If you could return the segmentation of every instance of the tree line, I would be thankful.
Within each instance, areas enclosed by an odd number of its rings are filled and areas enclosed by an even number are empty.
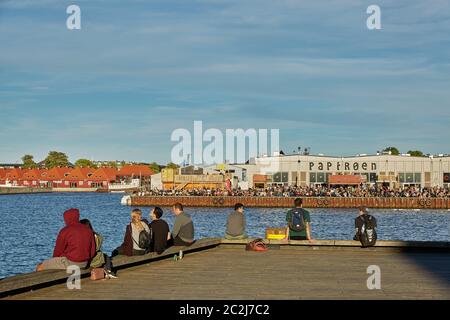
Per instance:
[[[98,169],[99,165],[92,161],[88,159],[83,158],[76,160],[74,164],[71,164],[68,157],[65,153],[57,151],[50,151],[47,156],[43,161],[36,163],[34,160],[34,156],[29,154],[24,155],[21,159],[22,159],[23,164],[22,168],[27,169],[32,169],[43,168],[50,169],[56,167],[69,167],[71,166]],[[146,164],[152,171],[156,173],[160,172],[162,168],[176,168],[180,167],[171,162],[165,166],[157,164],[156,162],[149,163],[151,164]],[[105,163],[100,166],[105,167],[117,168],[131,163],[123,161],[118,165],[116,161],[110,161]]]

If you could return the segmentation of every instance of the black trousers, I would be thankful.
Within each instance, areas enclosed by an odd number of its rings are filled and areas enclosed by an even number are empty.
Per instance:
[[[292,240],[307,240],[306,236],[290,236],[289,239]]]

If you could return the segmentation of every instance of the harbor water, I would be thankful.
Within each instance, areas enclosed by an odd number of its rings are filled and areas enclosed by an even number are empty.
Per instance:
[[[88,218],[96,231],[104,236],[103,251],[109,253],[122,243],[125,227],[129,221],[129,215],[131,208],[120,204],[122,194],[94,193],[49,193],[47,194],[10,195],[0,196],[0,278],[32,271],[38,263],[52,255],[57,234],[64,225],[63,212],[70,208],[80,208],[81,218]],[[378,239],[383,240],[444,241],[449,241],[450,212],[446,210],[370,210],[378,221]],[[353,209],[328,209],[309,209],[312,221],[312,236],[316,239],[336,239],[347,240],[352,239],[354,232],[354,219],[358,212]],[[215,237],[223,237],[227,215],[233,208],[184,208],[193,217],[196,238]],[[282,227],[286,225],[285,219],[287,209],[275,208],[246,208],[247,232],[250,237],[264,237],[266,227]],[[174,217],[169,207],[164,209],[164,218],[172,229]],[[150,207],[141,208],[145,218],[149,219]]]

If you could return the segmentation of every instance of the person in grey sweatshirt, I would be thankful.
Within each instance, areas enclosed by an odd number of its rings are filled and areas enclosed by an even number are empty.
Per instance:
[[[234,209],[236,210],[228,216],[226,228],[225,238],[231,240],[247,239],[247,235],[245,231],[246,227],[246,221],[244,213],[244,207],[242,203],[236,203]]]
[[[172,234],[172,241],[174,246],[187,246],[191,245],[194,241],[194,227],[192,219],[190,215],[184,213],[182,203],[174,203],[172,210],[176,217],[174,223]]]

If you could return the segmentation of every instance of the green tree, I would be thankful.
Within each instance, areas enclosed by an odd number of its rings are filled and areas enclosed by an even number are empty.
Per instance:
[[[96,168],[97,168],[95,164],[91,161],[87,159],[79,159],[75,162],[75,166],[79,167]]]
[[[395,147],[388,147],[384,149],[383,152],[388,152],[390,151],[392,155],[398,155],[400,154],[399,150]]]
[[[179,166],[171,162],[167,164],[166,168],[173,169],[178,169],[179,167]]]
[[[161,167],[155,162],[153,162],[149,164],[149,168],[155,173],[159,173],[161,171]]]
[[[116,168],[118,167],[116,162],[114,161],[109,161],[108,163],[107,161],[106,167],[114,168],[118,169]]]
[[[407,152],[410,156],[419,157],[423,157],[425,156],[422,151],[416,150],[411,150]]]
[[[35,163],[33,159],[34,157],[31,155],[26,154],[21,158],[23,162],[23,168],[26,169],[32,169],[37,168],[37,164]]]
[[[46,168],[51,169],[49,168],[58,167],[64,167],[69,165],[68,156],[64,153],[56,151],[50,151],[48,155],[44,161]]]

